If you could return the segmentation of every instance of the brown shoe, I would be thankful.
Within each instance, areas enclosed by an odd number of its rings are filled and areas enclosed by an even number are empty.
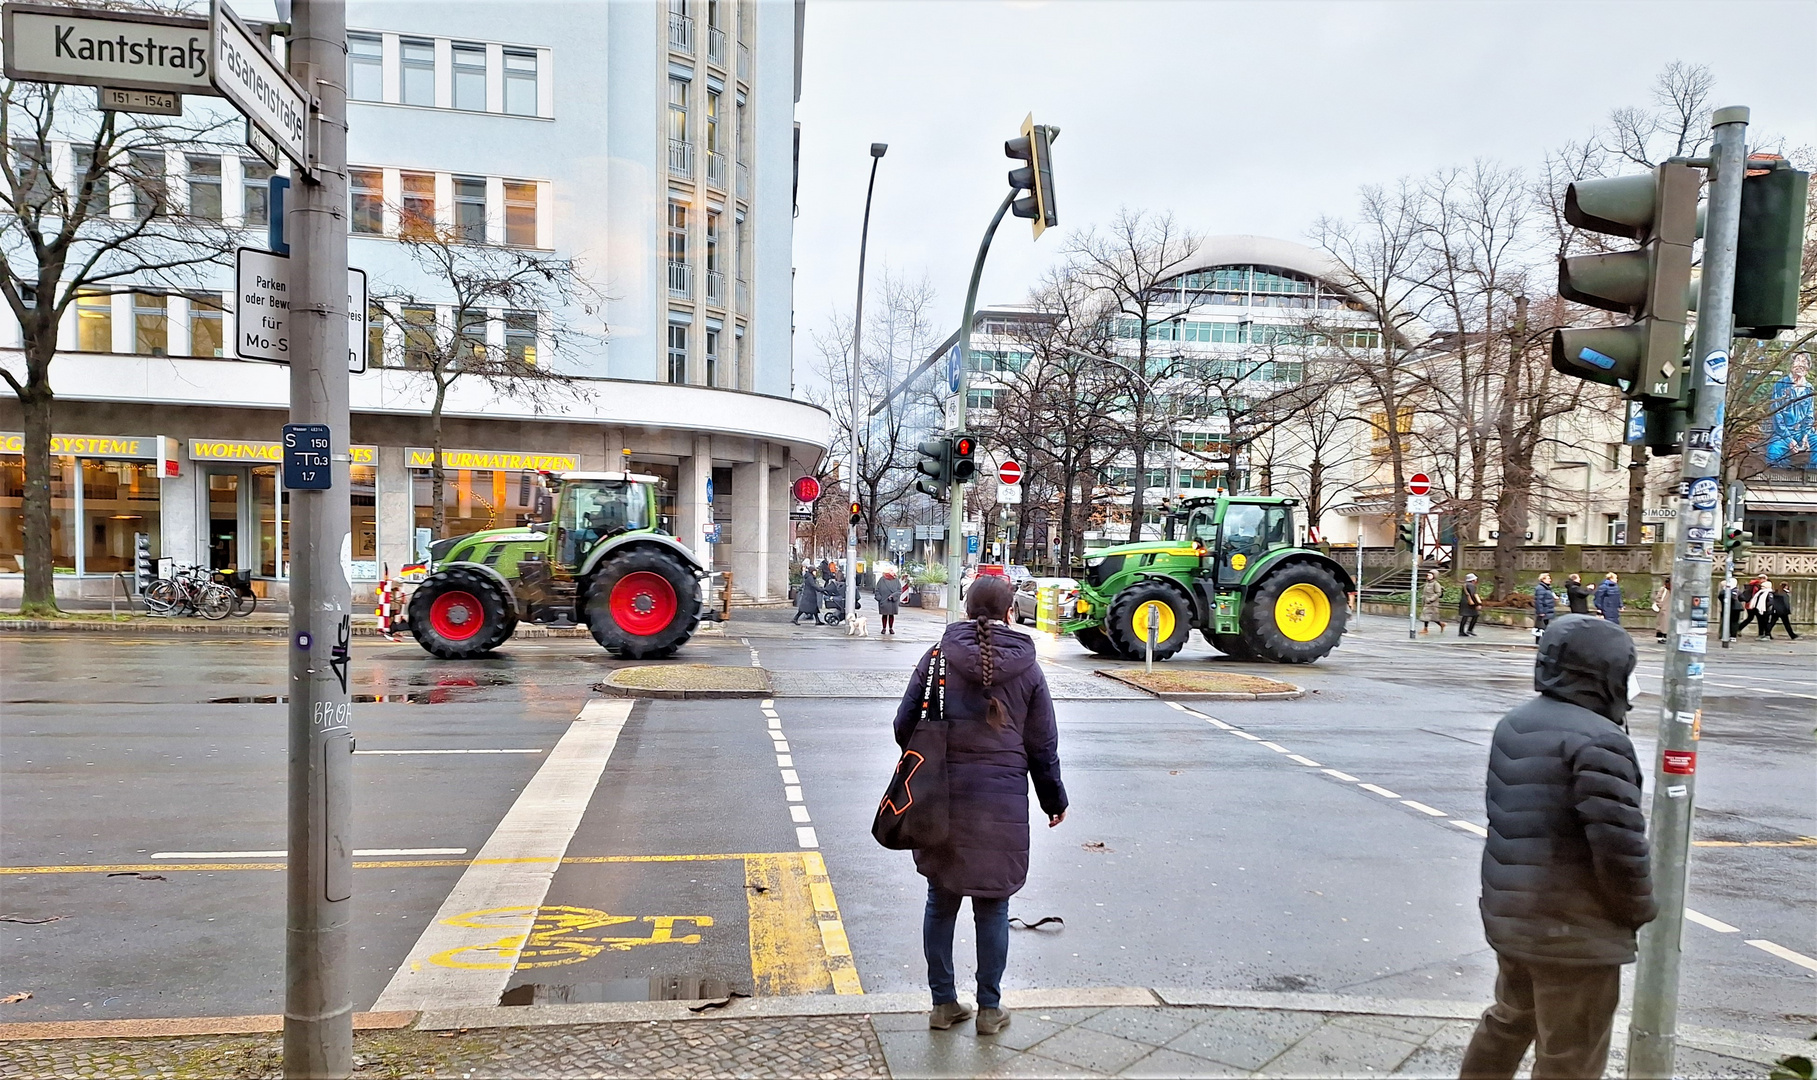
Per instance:
[[[1011,1024],[1011,1013],[1007,1010],[1000,1008],[983,1008],[979,1010],[976,1022],[976,1032],[980,1035],[991,1035],[999,1032]]]
[[[952,1002],[936,1005],[932,1008],[928,1016],[930,1029],[939,1030],[946,1030],[972,1016],[972,1011],[961,1002]]]

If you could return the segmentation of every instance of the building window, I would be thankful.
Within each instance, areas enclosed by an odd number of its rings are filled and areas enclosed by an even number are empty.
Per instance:
[[[718,386],[718,358],[720,335],[720,330],[710,328],[705,331],[705,383],[709,386]]]
[[[724,304],[724,289],[720,255],[720,242],[721,214],[709,211],[706,218],[705,236],[706,240],[706,285],[707,301],[715,303]]]
[[[194,156],[187,159],[187,167],[189,191],[189,213],[191,217],[214,221],[220,220],[222,215],[222,164],[220,158],[211,156]]]
[[[406,38],[400,41],[401,87],[400,101],[408,105],[433,106],[435,102],[435,67],[434,44],[431,40]]]
[[[534,51],[514,50],[505,50],[503,55],[504,71],[504,111],[510,115],[533,116],[538,114],[538,82],[537,55]]]
[[[223,306],[220,297],[210,294],[193,294],[188,297],[189,302],[190,356],[216,358],[225,356]]]
[[[81,468],[84,559],[83,574],[108,574],[133,571],[136,559],[134,533],[148,533],[152,552],[159,552],[160,487],[154,462],[82,459]]]
[[[261,161],[250,161],[242,160],[243,184],[243,222],[247,227],[269,225],[269,181],[273,173],[272,168]]]
[[[483,309],[466,309],[454,311],[455,338],[453,342],[457,361],[484,360],[487,355],[488,313]]]
[[[104,168],[96,172],[89,198],[85,206],[87,217],[106,217],[109,213],[110,200],[109,196],[110,177]],[[82,184],[91,170],[95,155],[90,147],[72,146],[74,161],[74,174],[71,195],[72,199],[78,195]]]
[[[688,326],[684,324],[672,323],[668,327],[668,360],[667,381],[672,384],[683,384],[687,382],[688,350]]]
[[[353,169],[349,171],[350,181],[350,225],[352,233],[363,235],[381,235],[384,228],[383,197],[383,175],[379,169]]]
[[[445,465],[443,495],[447,536],[457,536],[494,528],[523,525],[530,521],[535,510],[536,489],[534,485],[524,485],[522,471],[456,469]],[[432,485],[429,467],[411,468],[414,526],[419,529],[429,529],[433,520]],[[355,558],[359,559],[358,520],[361,508],[355,505]]]
[[[473,244],[483,244],[486,240],[486,182],[485,178],[463,177],[453,177],[455,208],[455,228],[460,241]],[[431,187],[431,207],[433,197]]]
[[[741,325],[736,331],[734,337],[734,345],[732,379],[731,385],[736,389],[747,389],[744,329]]]
[[[137,355],[168,356],[168,315],[167,298],[160,294],[134,293],[133,299],[135,344],[134,351]]]
[[[424,239],[433,237],[435,224],[435,174],[405,172],[401,174],[402,202],[400,217],[400,235],[406,238]]]
[[[537,344],[538,318],[536,312],[524,311],[506,311],[504,318],[504,343],[506,354],[511,362],[532,366],[537,363]]]
[[[384,308],[371,304],[368,308],[367,332],[368,363],[372,366],[384,366],[385,354],[385,328],[386,318]]]
[[[706,96],[704,143],[708,158],[708,180],[721,188],[725,185],[725,172],[724,159],[721,153],[719,126],[721,93],[709,89]]]
[[[668,238],[669,292],[672,297],[686,298],[691,296],[691,282],[689,278],[688,255],[688,205],[672,199],[669,204],[668,221]]]
[[[1563,546],[1567,544],[1567,533],[1568,519],[1563,517],[1555,518],[1554,533],[1554,544],[1558,546]]]
[[[378,102],[383,100],[382,57],[382,41],[380,35],[349,33],[347,37],[348,55],[348,97],[353,100]]]
[[[503,185],[505,201],[505,240],[508,245],[523,247],[534,247],[537,243],[537,189],[535,183],[506,181]]]
[[[77,350],[85,352],[112,352],[112,296],[106,293],[87,292],[79,294],[76,302],[77,320]]]
[[[452,108],[483,112],[486,108],[486,85],[487,71],[486,48],[483,44],[459,43],[452,44]]]
[[[53,455],[50,462],[51,514],[50,528],[52,565],[54,569],[74,572],[76,565],[76,548],[80,538],[76,517],[75,503],[78,480],[77,458]],[[24,557],[24,460],[22,455],[0,455],[0,572],[21,573]]]
[[[691,176],[691,148],[688,143],[688,97],[689,81],[672,75],[669,80],[669,170],[679,176]]]
[[[408,306],[401,309],[403,328],[403,367],[424,371],[434,366],[436,355],[436,311],[434,307],[420,306]]]
[[[160,153],[130,152],[129,157],[129,181],[132,188],[134,217],[138,220],[143,220],[162,212],[166,201],[166,176],[164,156]]]
[[[22,205],[45,208],[52,197],[51,147],[49,143],[34,139],[26,138],[13,141],[14,167],[18,175],[18,188],[24,193]]]

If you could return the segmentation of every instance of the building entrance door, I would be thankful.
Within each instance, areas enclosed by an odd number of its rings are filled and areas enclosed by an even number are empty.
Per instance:
[[[208,534],[207,548],[208,568],[212,570],[236,569],[244,566],[243,551],[245,508],[247,486],[243,467],[211,468],[207,475],[207,500]]]

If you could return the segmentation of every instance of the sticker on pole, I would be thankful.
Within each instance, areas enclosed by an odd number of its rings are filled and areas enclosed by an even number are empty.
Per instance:
[[[1725,350],[1716,350],[1709,354],[1704,361],[1704,370],[1706,382],[1711,385],[1722,386],[1726,385],[1728,375],[1729,355]]]
[[[1668,774],[1679,775],[1694,775],[1696,767],[1696,751],[1667,749],[1662,752],[1662,770]]]
[[[1678,636],[1677,645],[1677,651],[1685,653],[1700,654],[1707,654],[1707,638],[1705,634],[1683,634]]]
[[[1719,500],[1719,486],[1716,479],[1705,477],[1694,480],[1690,486],[1689,498],[1693,508],[1701,510],[1715,509]]]

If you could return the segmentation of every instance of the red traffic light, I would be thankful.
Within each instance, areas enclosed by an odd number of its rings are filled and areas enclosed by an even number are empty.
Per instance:
[[[861,503],[853,502],[850,505],[850,513],[855,516],[861,516],[863,511]]]
[[[954,448],[955,454],[961,456],[971,456],[976,450],[975,440],[970,437],[961,437],[955,441]]]
[[[821,484],[814,476],[801,476],[793,483],[792,494],[797,502],[814,502],[821,493]]]

